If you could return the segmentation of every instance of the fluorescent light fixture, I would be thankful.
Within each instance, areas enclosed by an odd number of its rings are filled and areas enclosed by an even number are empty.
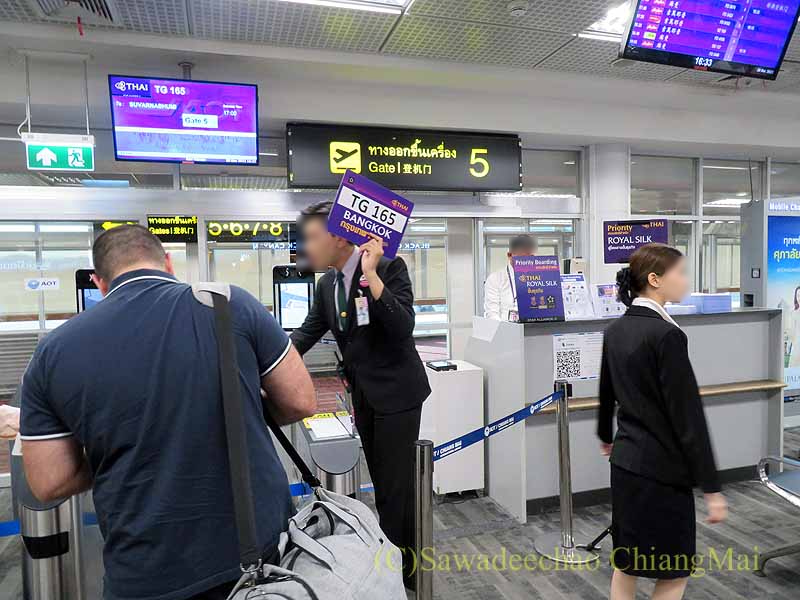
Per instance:
[[[279,1],[326,7],[359,10],[387,14],[400,15],[411,4],[406,0],[398,0],[394,1],[388,0],[378,0],[374,1],[364,0],[281,0]]]
[[[630,16],[631,3],[627,0],[625,0],[619,4],[610,8],[604,16],[588,27],[585,31],[604,32],[617,34],[619,40],[624,32]]]
[[[704,170],[705,169],[726,170],[747,171],[749,167],[739,166],[734,166],[712,165],[703,165]],[[759,167],[753,166],[749,169],[755,170]]]
[[[270,151],[266,152],[259,152],[258,154],[261,156],[270,156],[275,157],[279,155],[278,152]]]
[[[603,32],[591,31],[586,30],[579,33],[576,35],[580,38],[615,43],[620,43],[622,39],[621,34]]]
[[[40,227],[40,231],[44,233],[86,233],[92,230],[91,226],[84,224],[42,224]]]
[[[500,226],[494,226],[488,225],[484,227],[484,232],[495,233],[522,233],[527,232],[527,227],[523,225],[515,226],[510,225]]]
[[[564,161],[563,164],[566,165],[575,165],[576,163],[576,161],[572,160],[574,161]]]
[[[437,226],[415,225],[411,225],[409,229],[415,232],[440,233],[446,233],[446,226]]]
[[[535,225],[571,225],[573,224],[572,220],[568,219],[535,219],[533,223]]]
[[[750,202],[750,199],[740,198],[725,198],[716,200],[703,204],[704,207],[737,207]]]
[[[31,224],[0,224],[0,233],[35,233],[35,225]]]

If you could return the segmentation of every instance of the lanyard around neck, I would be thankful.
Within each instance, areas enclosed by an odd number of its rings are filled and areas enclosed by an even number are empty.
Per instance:
[[[506,271],[509,283],[511,288],[513,300],[516,305],[517,300],[516,291],[513,279],[511,275],[511,268],[508,264],[506,267]]]

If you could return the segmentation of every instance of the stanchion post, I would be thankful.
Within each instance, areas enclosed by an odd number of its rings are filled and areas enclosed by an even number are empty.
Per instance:
[[[573,511],[571,477],[569,421],[569,399],[571,395],[571,384],[563,380],[555,381],[554,389],[559,395],[557,403],[557,423],[559,458],[559,483],[560,519],[561,531],[556,535],[547,535],[535,541],[535,548],[539,554],[556,562],[568,564],[585,564],[600,559],[597,554],[575,544],[573,533]]]
[[[572,527],[573,512],[571,478],[571,463],[568,408],[571,386],[566,382],[558,380],[555,384],[555,391],[561,393],[557,405],[557,425],[559,449],[560,515],[562,539],[562,548],[569,549],[574,548],[574,543]]]
[[[429,440],[417,440],[415,444],[415,459],[414,482],[415,504],[415,532],[414,559],[417,566],[415,581],[416,600],[433,600],[433,574],[431,570],[424,570],[420,569],[422,550],[433,546],[433,442]]]

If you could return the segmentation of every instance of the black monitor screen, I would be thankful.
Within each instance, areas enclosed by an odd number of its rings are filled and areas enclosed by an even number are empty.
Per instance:
[[[632,19],[620,53],[622,58],[665,64],[679,67],[766,79],[775,79],[780,69],[786,49],[793,34],[800,10],[800,0],[638,0],[634,5]]]

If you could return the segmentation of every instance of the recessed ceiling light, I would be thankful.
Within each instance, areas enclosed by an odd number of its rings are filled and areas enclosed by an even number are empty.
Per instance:
[[[388,14],[394,14],[399,15],[410,6],[413,0],[281,0],[279,1],[320,6],[332,8],[338,8],[358,10]]]

